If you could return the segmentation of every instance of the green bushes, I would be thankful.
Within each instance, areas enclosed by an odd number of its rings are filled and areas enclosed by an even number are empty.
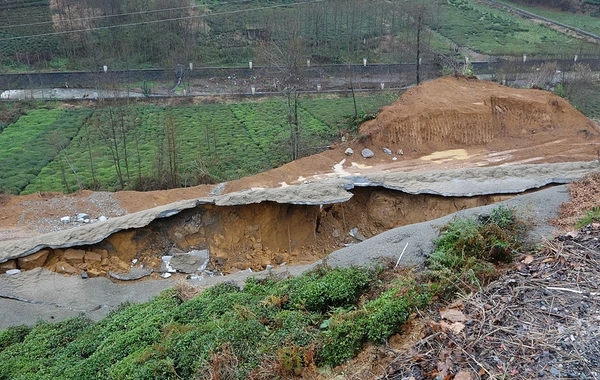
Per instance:
[[[488,215],[476,219],[457,219],[447,225],[436,243],[436,251],[429,257],[427,270],[394,272],[388,269],[338,268],[322,267],[298,277],[281,280],[274,278],[248,280],[244,289],[230,282],[212,287],[189,299],[176,290],[168,290],[147,304],[123,305],[100,322],[94,323],[82,318],[68,320],[55,324],[40,324],[32,328],[18,327],[0,332],[0,379],[74,379],[91,378],[114,379],[163,379],[196,378],[212,372],[233,378],[261,378],[267,368],[270,376],[297,375],[314,364],[336,366],[354,357],[368,341],[378,344],[397,332],[416,310],[427,307],[433,298],[445,296],[458,289],[471,290],[470,280],[484,280],[488,274],[478,270],[496,261],[508,259],[519,246],[524,227],[510,208],[498,207]],[[492,254],[497,246],[505,253],[500,257]]]
[[[19,194],[29,183],[33,181],[45,165],[59,155],[61,151],[67,147],[70,141],[78,132],[81,125],[90,114],[92,110],[86,109],[69,110],[57,109],[47,109],[42,108],[35,110],[31,110],[26,115],[19,118],[17,122],[5,128],[0,135],[0,165],[3,169],[0,173],[0,190],[7,193]],[[68,171],[67,164],[63,162],[62,173]],[[60,183],[62,179],[58,175],[56,181]]]
[[[448,292],[458,286],[456,281],[468,286],[479,286],[481,281],[491,279],[494,275],[494,264],[511,262],[517,252],[522,249],[522,242],[527,226],[524,222],[517,218],[514,211],[504,206],[499,206],[492,211],[489,216],[485,216],[478,219],[468,218],[458,218],[448,224],[442,229],[440,237],[435,241],[435,250],[429,257],[427,262],[433,276],[441,281]]]

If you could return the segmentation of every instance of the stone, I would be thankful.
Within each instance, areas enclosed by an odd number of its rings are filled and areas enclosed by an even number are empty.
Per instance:
[[[344,153],[349,156],[352,156],[354,153],[353,149],[351,148],[347,148]]]
[[[393,157],[392,159],[393,161],[397,161],[399,159],[397,157]]]
[[[4,272],[8,275],[14,275],[19,273],[22,271],[19,269],[11,269]]]
[[[185,273],[193,273],[205,269],[208,263],[209,259],[209,250],[194,250],[187,253],[175,253],[171,259],[169,263],[171,267],[180,272]]]
[[[105,276],[107,272],[105,272],[105,271],[93,268],[91,268],[87,270],[87,273],[90,278],[100,277],[104,277]]]
[[[362,241],[367,240],[365,236],[360,233],[357,227],[354,227],[354,228],[350,230],[349,235],[360,241]]]
[[[58,273],[71,275],[80,273],[80,270],[79,270],[65,261],[59,261],[55,266],[55,271]]]
[[[84,259],[85,263],[91,264],[92,265],[96,264],[100,264],[102,260],[102,256],[98,253],[92,252],[87,251],[89,252],[85,252]]]
[[[23,257],[18,258],[18,265],[20,269],[25,270],[30,270],[38,267],[42,267],[44,265],[49,254],[49,250],[43,249],[33,254]]]
[[[66,224],[71,222],[71,217],[69,216],[63,216],[65,217],[61,217],[60,220],[61,222]]]
[[[161,275],[162,278],[168,278],[172,276],[172,274],[167,272],[163,273]]]
[[[106,267],[110,266],[111,263],[109,258],[102,258],[100,265],[102,267]]]
[[[98,222],[103,222],[107,220],[108,218],[105,216],[103,215],[97,218]]]
[[[112,271],[108,271],[110,277],[123,281],[128,281],[137,280],[152,274],[152,270],[141,268],[132,268],[126,273],[116,273]]]
[[[81,274],[81,278],[84,279],[88,279],[89,277],[89,276],[87,271],[83,271]]]
[[[107,258],[109,257],[109,253],[108,250],[99,248],[92,248],[92,250],[91,251],[100,255],[102,259]]]
[[[63,260],[72,265],[80,264],[84,262],[85,252],[84,250],[80,249],[79,249],[70,248],[66,249],[63,255]]]
[[[0,263],[0,274],[6,273],[8,270],[17,269],[17,264],[16,260],[9,260],[2,263]]]
[[[371,150],[367,148],[366,148],[361,151],[361,155],[365,158],[370,158],[374,157],[374,152]]]
[[[388,148],[383,148],[383,152],[388,155],[391,155],[392,153],[392,151]]]
[[[88,214],[84,213],[78,213],[77,216],[77,221],[80,222],[89,222],[90,218],[90,216]]]
[[[120,272],[124,272],[129,271],[130,266],[129,265],[129,264],[125,262],[118,257],[117,256],[113,256],[109,258],[111,267],[116,270]]]
[[[396,153],[398,155],[402,155],[404,154],[402,149],[398,149]]]

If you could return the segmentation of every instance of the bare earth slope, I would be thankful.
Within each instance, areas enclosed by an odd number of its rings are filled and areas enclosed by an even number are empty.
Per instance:
[[[148,267],[160,265],[160,256],[173,247],[184,251],[207,248],[217,260],[215,269],[229,273],[245,268],[262,269],[268,264],[313,262],[324,255],[355,240],[347,235],[354,226],[368,238],[391,228],[432,219],[466,208],[490,204],[504,199],[505,194],[515,194],[549,184],[569,182],[597,169],[595,164],[576,164],[597,159],[598,130],[596,125],[562,99],[546,91],[513,89],[490,82],[446,76],[409,90],[375,119],[361,126],[359,138],[352,142],[342,143],[323,153],[301,159],[265,173],[219,185],[150,192],[93,193],[88,191],[67,195],[41,193],[23,197],[3,196],[0,200],[0,241],[4,240],[0,261],[25,256],[45,247],[51,248],[44,266],[53,270],[62,265],[68,246],[88,246],[82,249],[118,256],[125,261],[137,260]],[[40,234],[74,228],[75,224],[60,224],[60,216],[88,213],[93,219],[105,214],[110,224],[81,226],[76,233],[58,234],[60,242],[52,243],[54,236]],[[112,218],[179,202],[190,201],[189,210],[169,218],[155,210],[147,214],[116,220]],[[106,262],[95,268],[102,276],[119,265]],[[376,153],[373,158],[364,159],[359,152],[364,146]],[[36,237],[35,244],[23,244],[17,240]],[[355,149],[353,156],[343,154],[348,147]],[[384,148],[389,148],[393,154],[384,154]],[[80,264],[76,271],[85,270]],[[485,166],[503,166],[496,169]]]

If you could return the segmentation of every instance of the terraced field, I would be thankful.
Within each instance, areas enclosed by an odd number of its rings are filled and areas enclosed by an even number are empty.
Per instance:
[[[281,98],[271,98],[267,100],[229,103],[164,106],[154,104],[107,106],[94,109],[86,108],[65,109],[49,103],[46,108],[31,109],[0,133],[0,167],[7,168],[0,175],[0,190],[7,193],[24,194],[45,191],[71,192],[81,188],[112,190],[139,188],[141,183],[160,183],[160,179],[172,176],[179,186],[196,185],[208,176],[216,180],[223,181],[242,177],[277,167],[291,160],[286,102]],[[299,118],[301,127],[300,146],[302,155],[309,155],[324,149],[340,135],[340,130],[350,128],[345,117],[355,114],[352,97],[316,97],[300,99]],[[358,110],[363,113],[375,112],[382,106],[390,103],[398,96],[378,94],[356,98]]]

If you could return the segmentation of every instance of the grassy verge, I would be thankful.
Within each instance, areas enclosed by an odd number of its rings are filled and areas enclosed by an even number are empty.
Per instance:
[[[494,277],[494,264],[510,261],[520,246],[524,226],[510,209],[499,207],[488,216],[477,219],[457,219],[444,228],[424,271],[406,270],[397,271],[381,266],[374,269],[321,267],[302,276],[282,280],[274,277],[262,280],[248,279],[243,290],[230,282],[218,285],[196,294],[186,285],[167,291],[149,303],[122,306],[97,324],[80,317],[53,324],[41,323],[33,327],[14,327],[0,332],[0,379],[70,379],[93,378],[116,379],[206,379],[210,378],[271,379],[300,375],[319,367],[337,366],[354,357],[368,341],[378,344],[397,332],[416,310],[427,307],[433,300],[451,296],[458,290],[470,290]]]

